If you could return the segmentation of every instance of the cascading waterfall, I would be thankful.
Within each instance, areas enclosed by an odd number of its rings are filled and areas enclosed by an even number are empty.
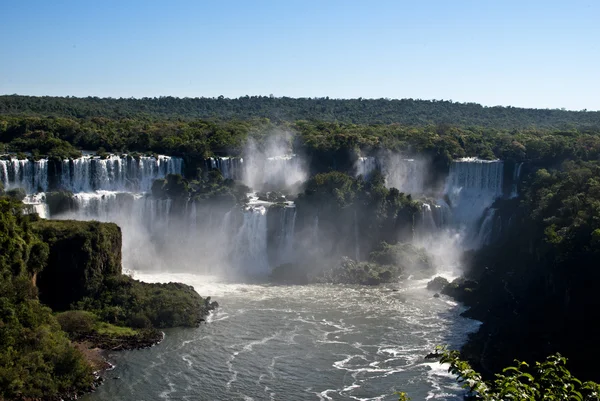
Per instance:
[[[369,156],[365,157],[359,157],[355,163],[355,176],[361,175],[367,180],[376,170],[380,170],[384,177],[386,186],[396,188],[402,192],[415,195],[422,194],[425,190],[425,179],[427,168],[426,163],[422,160],[410,158],[406,158],[401,155],[393,153],[389,153],[376,157]]]
[[[490,207],[496,199],[502,196],[503,190],[503,175],[504,163],[498,160],[490,161],[473,158],[465,158],[454,161],[451,165],[445,189],[446,196],[450,201],[450,206],[452,213],[452,223],[455,228],[465,232],[463,246],[470,248],[477,248],[488,243],[492,239],[488,234],[493,228],[494,219]],[[483,218],[483,225],[489,225],[489,228],[479,225],[485,213],[492,214],[489,219]]]
[[[359,228],[357,214],[355,209],[354,214],[354,232],[355,252],[355,260],[358,261],[360,260],[360,253],[359,232]]]
[[[498,197],[502,196],[503,178],[503,171],[504,163],[498,160],[492,161],[481,160],[474,158],[465,158],[454,161],[451,165],[450,172],[446,184],[446,194],[449,199],[452,210],[454,223],[468,226],[479,219],[483,213]]]
[[[165,156],[151,157],[144,156],[134,158],[126,155],[120,156],[114,155],[104,158],[88,156],[60,162],[56,168],[60,173],[56,184],[59,188],[50,188],[50,178],[48,174],[48,159],[41,159],[37,161],[25,160],[0,160],[0,178],[6,189],[17,188],[23,188],[29,194],[40,192],[45,192],[51,189],[65,189],[74,193],[89,192],[98,190],[128,192],[145,192],[150,190],[152,182],[156,179],[164,177],[168,174],[182,174],[183,168],[183,162],[181,158]]]
[[[283,210],[281,221],[282,242],[280,246],[279,259],[279,264],[288,263],[294,261],[294,244],[295,232],[296,210],[295,206],[291,205],[287,205]]]
[[[242,173],[244,165],[244,158],[226,157],[216,157],[208,159],[211,169],[217,169],[221,171],[222,176],[226,179],[240,180],[242,177]]]
[[[423,194],[425,187],[425,174],[426,168],[425,163],[415,159],[407,159],[396,156],[390,156],[385,161],[382,168],[382,172],[385,177],[387,187],[393,187],[398,189],[402,192],[410,194]]]
[[[355,164],[356,173],[356,177],[361,175],[366,179],[368,179],[374,171],[375,171],[379,168],[376,157],[369,156],[365,157],[359,157]]]
[[[490,207],[486,212],[478,232],[473,241],[472,246],[475,248],[479,248],[486,245],[490,244],[492,242],[493,238],[495,222],[495,217],[496,209]]]
[[[511,197],[511,198],[515,198],[518,197],[518,186],[521,174],[521,170],[523,165],[523,162],[515,163],[514,167],[512,180]]]
[[[37,161],[10,159],[12,160],[0,160],[0,179],[5,189],[22,188],[29,194],[46,191],[48,188],[48,159],[37,160]]]
[[[430,235],[435,232],[438,227],[436,223],[434,215],[434,211],[440,206],[434,205],[433,207],[428,203],[423,203],[421,206],[421,223],[419,226],[418,235],[423,236]]]
[[[232,264],[238,271],[244,275],[255,276],[267,274],[270,272],[267,254],[267,229],[266,210],[265,206],[259,205],[249,205],[244,212],[242,226],[236,235],[233,240],[232,259]]]
[[[149,157],[145,156],[136,158],[125,156],[112,155],[107,158],[103,158],[88,156],[72,160],[64,160],[62,164],[60,182],[62,188],[75,192],[89,192],[99,190],[103,190],[127,192],[145,192],[150,190],[153,181],[164,177],[168,174],[182,174],[183,168],[183,159],[167,156]]]

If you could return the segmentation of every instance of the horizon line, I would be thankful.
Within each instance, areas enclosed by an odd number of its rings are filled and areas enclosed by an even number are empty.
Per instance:
[[[50,98],[79,99],[83,100],[91,98],[105,100],[154,100],[164,98],[172,98],[180,100],[198,100],[202,99],[209,100],[243,100],[247,98],[263,98],[282,99],[305,100],[317,100],[350,101],[354,100],[367,101],[407,101],[448,103],[452,104],[467,105],[474,105],[489,109],[494,108],[503,108],[529,110],[548,111],[557,111],[587,113],[599,113],[600,109],[596,110],[584,109],[553,108],[544,108],[526,107],[507,105],[498,105],[490,106],[480,103],[472,101],[455,101],[451,99],[432,99],[410,98],[391,98],[387,97],[373,98],[365,98],[361,97],[349,98],[337,98],[326,96],[304,97],[280,96],[276,96],[272,94],[266,95],[246,95],[235,97],[227,97],[223,95],[215,96],[200,96],[192,97],[186,96],[182,97],[171,95],[161,95],[150,97],[146,96],[142,97],[137,97],[133,96],[127,97],[118,97],[90,95],[86,96],[62,95],[32,95],[13,93],[0,93],[0,97],[10,97],[15,96],[37,98]]]

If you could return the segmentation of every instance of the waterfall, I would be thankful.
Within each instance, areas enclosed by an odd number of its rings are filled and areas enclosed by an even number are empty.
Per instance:
[[[12,160],[0,160],[0,179],[5,189],[22,188],[29,194],[40,192],[45,192],[48,188],[48,159],[42,159],[37,161],[10,159]]]
[[[245,210],[243,216],[243,224],[233,240],[232,259],[232,264],[237,270],[243,274],[252,276],[268,274],[270,272],[267,254],[267,232],[266,209],[264,206],[256,206],[250,205]]]
[[[423,236],[429,235],[434,232],[435,232],[438,226],[435,221],[434,214],[434,210],[436,210],[438,206],[436,204],[432,209],[432,205],[428,203],[422,203],[420,213],[420,223],[418,227],[417,234]]]
[[[149,157],[145,156],[135,158],[127,156],[120,156],[112,155],[107,158],[102,158],[87,156],[72,160],[64,160],[62,164],[60,182],[62,187],[75,193],[102,190],[126,192],[145,192],[150,190],[153,181],[160,178],[164,178],[167,174],[182,174],[183,166],[183,159],[167,156]]]
[[[523,165],[523,162],[515,163],[514,167],[512,180],[511,197],[511,198],[515,198],[518,197],[518,186],[521,174],[521,170]]]
[[[40,218],[48,219],[49,213],[48,206],[45,201],[45,196],[44,192],[33,195],[28,195],[24,198],[23,202],[26,206],[25,213],[37,213]]]
[[[169,174],[181,174],[183,170],[183,159],[167,156],[149,157],[145,156],[137,158],[113,155],[103,158],[88,155],[72,160],[64,160],[58,164],[57,168],[59,172],[58,187],[75,193],[90,192],[98,190],[128,192],[142,192],[149,191],[152,183],[155,179],[162,178]],[[13,159],[9,160],[0,160],[0,180],[6,189],[23,188],[29,194],[47,191],[54,188],[49,188],[48,159],[42,159],[37,161]]]
[[[359,233],[358,220],[356,210],[354,212],[354,232],[355,252],[355,260],[358,261],[360,260],[360,250],[359,237]]]
[[[378,169],[378,164],[376,158],[370,156],[368,157],[359,157],[355,164],[356,176],[362,175],[364,179],[368,179],[373,172]]]
[[[487,161],[474,158],[467,158],[454,161],[451,165],[445,191],[450,203],[454,223],[472,229],[471,225],[476,222],[498,197],[502,196],[503,180],[503,169],[504,165],[502,161]]]
[[[240,180],[242,177],[244,158],[224,157],[209,158],[211,169],[217,169],[221,171],[222,176],[226,179]]]
[[[428,166],[424,161],[410,158],[406,158],[399,154],[393,153],[386,153],[377,158],[369,156],[367,157],[359,157],[355,163],[355,176],[361,175],[367,180],[376,170],[380,170],[385,179],[385,185],[389,188],[393,187],[407,194],[422,194],[425,189],[425,180]]]
[[[410,194],[423,194],[425,187],[425,177],[426,167],[425,163],[418,160],[401,158],[396,155],[387,157],[382,168],[387,187],[393,187],[398,189],[402,192]]]
[[[492,242],[494,237],[495,217],[496,209],[490,207],[486,212],[483,220],[478,232],[476,236],[473,240],[472,248],[479,248]]]
[[[283,210],[281,222],[282,242],[281,240],[279,255],[279,264],[288,263],[294,260],[294,242],[295,232],[296,210],[295,206],[291,205],[287,205]]]

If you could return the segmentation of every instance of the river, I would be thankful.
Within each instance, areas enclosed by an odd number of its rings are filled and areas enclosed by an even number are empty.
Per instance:
[[[86,401],[117,400],[398,400],[397,391],[406,391],[414,399],[460,400],[463,393],[444,365],[423,358],[438,344],[447,344],[456,349],[466,340],[468,333],[477,329],[479,323],[459,316],[463,308],[447,298],[433,298],[433,294],[425,289],[427,279],[376,287],[333,285],[304,285],[300,286],[229,283],[210,276],[176,273],[138,273],[133,277],[148,282],[180,281],[191,285],[202,295],[211,295],[221,306],[199,328],[166,330],[165,341],[150,349],[109,353],[108,358],[117,367],[106,373],[106,382],[95,392],[84,397]]]

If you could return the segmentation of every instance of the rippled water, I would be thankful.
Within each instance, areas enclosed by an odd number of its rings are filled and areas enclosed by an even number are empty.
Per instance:
[[[382,287],[367,287],[332,285],[280,286],[222,283],[212,277],[182,274],[135,274],[136,278],[150,282],[179,281],[193,285],[200,294],[210,295],[221,304],[220,308],[200,328],[167,330],[164,342],[150,349],[110,353],[109,358],[117,367],[108,373],[106,383],[96,392],[87,396],[85,400],[384,400],[397,400],[396,391],[405,391],[415,400],[428,399],[459,400],[462,393],[443,365],[422,358],[438,344],[447,344],[455,348],[464,342],[468,333],[476,329],[478,323],[458,316],[462,309],[450,300],[432,297],[432,293],[424,289],[425,281],[416,281]]]

